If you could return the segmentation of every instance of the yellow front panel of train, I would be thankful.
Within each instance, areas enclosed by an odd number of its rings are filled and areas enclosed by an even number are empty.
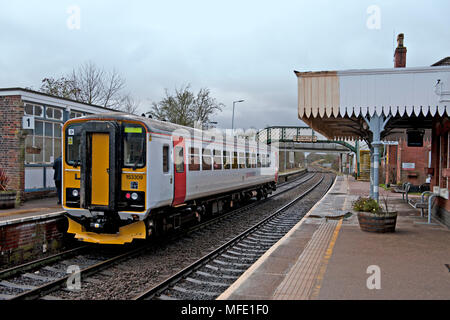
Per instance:
[[[92,171],[91,203],[94,205],[98,205],[109,206],[109,134],[105,133],[94,133],[92,136]]]

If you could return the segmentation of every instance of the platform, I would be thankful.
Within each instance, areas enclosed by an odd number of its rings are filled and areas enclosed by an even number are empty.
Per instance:
[[[19,221],[22,222],[24,221],[60,215],[64,212],[62,206],[59,204],[57,204],[57,197],[50,197],[39,199],[29,200],[25,202],[19,207],[8,209],[0,209],[0,225],[6,224]]]
[[[401,199],[401,194],[380,191],[380,200],[385,195],[389,197],[389,202],[398,213],[396,232],[387,234],[368,233],[360,230],[356,215],[345,215],[351,208],[351,203],[361,195],[369,195],[369,183],[355,180],[351,177],[339,176],[324,198],[313,207],[308,213],[293,229],[258,260],[227,290],[217,299],[246,300],[312,300],[343,299],[347,300],[366,299],[450,299],[450,229],[437,223],[431,225],[423,224],[427,217],[420,217],[420,210],[413,208]]]

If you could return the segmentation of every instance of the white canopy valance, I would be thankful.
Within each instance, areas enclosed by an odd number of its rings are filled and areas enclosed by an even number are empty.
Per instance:
[[[450,66],[436,66],[434,67],[377,69],[337,71],[303,72],[294,71],[298,78],[298,114],[301,119],[333,117],[351,117],[381,115],[402,116],[430,116],[449,114],[446,108],[450,106]]]

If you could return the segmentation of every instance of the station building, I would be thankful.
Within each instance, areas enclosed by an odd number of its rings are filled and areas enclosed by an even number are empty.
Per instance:
[[[0,88],[0,166],[5,172],[9,180],[7,189],[18,191],[19,200],[40,197],[55,192],[55,186],[53,178],[54,171],[52,167],[54,160],[61,155],[61,148],[62,126],[66,120],[90,114],[109,112],[113,110],[99,106],[87,104],[69,99],[62,98],[23,88]]]
[[[430,182],[430,188],[436,196],[436,203],[431,214],[445,225],[450,226],[449,178],[450,174],[450,123],[448,118],[450,105],[450,57],[445,58],[430,66],[422,67],[406,67],[406,49],[403,45],[403,34],[398,34],[394,68],[333,71],[303,72],[295,71],[298,83],[298,117],[312,128],[330,139],[339,140],[365,140],[371,149],[371,187],[370,196],[378,200],[378,185],[383,182],[379,178],[380,149],[388,141],[399,141],[394,153],[390,154],[390,164],[397,167],[398,180],[403,180],[402,173],[415,171],[406,179],[422,178],[427,177]]]

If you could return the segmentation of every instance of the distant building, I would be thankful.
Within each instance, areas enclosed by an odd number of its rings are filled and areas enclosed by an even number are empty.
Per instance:
[[[8,189],[20,191],[21,199],[47,195],[55,190],[52,163],[61,153],[61,129],[64,122],[70,119],[89,114],[111,112],[111,109],[70,100],[23,88],[0,88],[0,168],[4,169],[9,179]]]

